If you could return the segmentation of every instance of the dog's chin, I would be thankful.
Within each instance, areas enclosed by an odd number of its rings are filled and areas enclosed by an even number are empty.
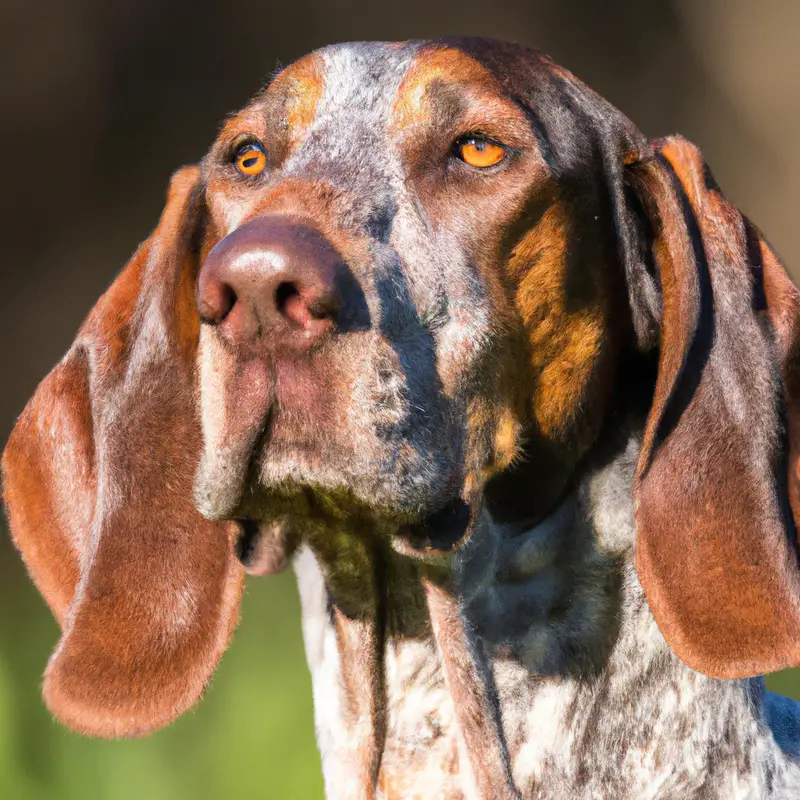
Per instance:
[[[204,457],[197,479],[196,498],[199,511],[211,519],[238,520],[242,527],[239,556],[249,573],[266,574],[282,570],[299,541],[328,533],[375,537],[391,541],[397,549],[410,555],[453,552],[467,537],[472,517],[470,506],[461,499],[458,476],[446,477],[420,467],[421,457],[409,446],[401,457],[368,459],[369,471],[356,452],[347,455],[338,448],[273,442],[265,447],[258,459],[231,459],[231,452],[218,451],[214,458]]]

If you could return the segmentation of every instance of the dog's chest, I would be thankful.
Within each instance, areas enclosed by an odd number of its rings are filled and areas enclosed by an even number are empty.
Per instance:
[[[530,531],[525,538],[531,573],[522,593],[529,603],[516,606],[498,592],[501,584],[480,570],[467,569],[472,585],[490,587],[473,594],[463,609],[467,626],[481,641],[487,656],[484,674],[501,721],[502,733],[482,719],[476,723],[488,738],[499,734],[520,800],[645,800],[722,800],[800,797],[800,708],[774,710],[761,681],[717,681],[690,670],[673,655],[656,627],[633,568],[634,527],[628,489],[634,458],[594,476],[587,487],[579,519],[592,522],[575,529]],[[446,637],[436,645],[422,598],[399,589],[411,581],[391,584],[391,625],[380,643],[381,657],[365,667],[355,651],[343,652],[327,588],[317,559],[306,547],[294,561],[302,602],[305,643],[314,691],[317,736],[329,800],[449,799],[478,800],[470,757],[442,665],[440,647],[459,648]],[[569,594],[551,608],[542,603],[552,570],[540,567],[547,544],[567,550],[568,559],[557,560]],[[371,691],[381,696],[379,720],[372,726],[351,698]],[[490,551],[475,550],[475,560],[499,573],[505,562]],[[353,667],[380,675],[375,684],[353,682]],[[379,765],[376,776],[363,770],[370,740],[376,748],[369,763]],[[605,596],[612,613],[600,614]],[[511,582],[511,598],[523,585]],[[604,553],[619,553],[618,561],[606,559]]]
[[[593,800],[607,797],[622,800],[653,798],[720,800],[800,797],[800,773],[793,758],[780,751],[760,709],[763,691],[759,682],[714,681],[686,668],[673,657],[658,633],[636,586],[627,587],[636,595],[627,598],[625,619],[607,669],[594,680],[537,675],[515,659],[494,659],[492,671],[514,782],[524,800]],[[303,624],[315,698],[316,726],[328,798],[371,800],[446,798],[454,800],[478,800],[434,638],[390,638],[385,643],[382,668],[385,717],[375,794],[358,776],[362,762],[365,724],[348,704],[343,667],[320,570],[308,551],[295,563],[303,602]]]
[[[378,782],[379,796],[382,800],[435,797],[458,798],[468,796],[463,794],[465,777],[462,770],[452,701],[444,681],[434,643],[430,641],[390,641],[386,650],[386,684],[387,714],[386,739]]]
[[[385,643],[382,662],[383,728],[378,734],[381,750],[376,800],[398,800],[402,798],[472,798],[464,789],[465,779],[454,715],[453,703],[444,680],[435,643],[428,628],[427,635],[411,638],[389,638]],[[316,559],[308,549],[296,557],[295,566],[303,607],[303,630],[315,701],[315,724],[327,796],[339,800],[376,797],[371,790],[366,790],[358,771],[369,734],[364,720],[358,718],[350,701],[340,647],[324,581]]]

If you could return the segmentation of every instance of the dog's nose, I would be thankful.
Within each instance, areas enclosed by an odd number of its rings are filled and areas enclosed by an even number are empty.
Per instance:
[[[342,310],[342,297],[349,272],[338,252],[319,231],[304,223],[281,215],[254,218],[224,238],[210,252],[200,271],[197,286],[197,306],[201,319],[206,323],[219,326],[235,341],[253,341],[263,337],[275,346],[308,347],[334,328]]]

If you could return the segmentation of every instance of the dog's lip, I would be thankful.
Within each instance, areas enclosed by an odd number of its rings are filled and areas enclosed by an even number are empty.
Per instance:
[[[296,549],[297,544],[296,537],[292,536],[284,524],[278,522],[266,523],[250,518],[239,518],[234,521],[238,528],[238,533],[235,543],[235,554],[249,575],[260,576],[279,573],[286,569]]]
[[[309,452],[317,452],[320,448],[319,444],[310,440],[277,437],[273,436],[266,441],[267,456],[271,450],[287,451],[286,450]]]
[[[473,509],[458,496],[419,520],[392,521],[392,515],[384,516],[377,507],[373,515],[363,506],[352,519],[356,527],[370,526],[370,519],[375,530],[389,536],[396,551],[412,557],[423,558],[450,555],[457,551],[467,540],[474,521]],[[231,519],[239,528],[235,544],[236,554],[249,574],[269,574],[283,570],[299,544],[305,524],[305,514],[295,518],[291,515],[268,519],[248,516],[246,509],[240,509],[240,514]],[[309,514],[315,506],[314,491],[309,486],[302,493],[309,506]]]

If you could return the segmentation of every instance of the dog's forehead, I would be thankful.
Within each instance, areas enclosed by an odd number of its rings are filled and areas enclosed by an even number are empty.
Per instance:
[[[325,86],[320,100],[320,115],[343,110],[352,115],[363,116],[374,112],[385,115],[393,103],[395,94],[405,74],[414,60],[419,48],[412,44],[366,43],[334,45],[309,56],[317,59]]]
[[[436,84],[463,84],[501,92],[502,88],[490,70],[459,46],[451,42],[413,41],[399,43],[363,42],[332,45],[313,52],[281,71],[266,89],[265,96],[269,98],[279,97],[290,138],[295,139],[315,123],[330,122],[346,123],[346,129],[378,130],[395,118],[413,116],[415,124],[421,123],[420,104],[427,91]]]

